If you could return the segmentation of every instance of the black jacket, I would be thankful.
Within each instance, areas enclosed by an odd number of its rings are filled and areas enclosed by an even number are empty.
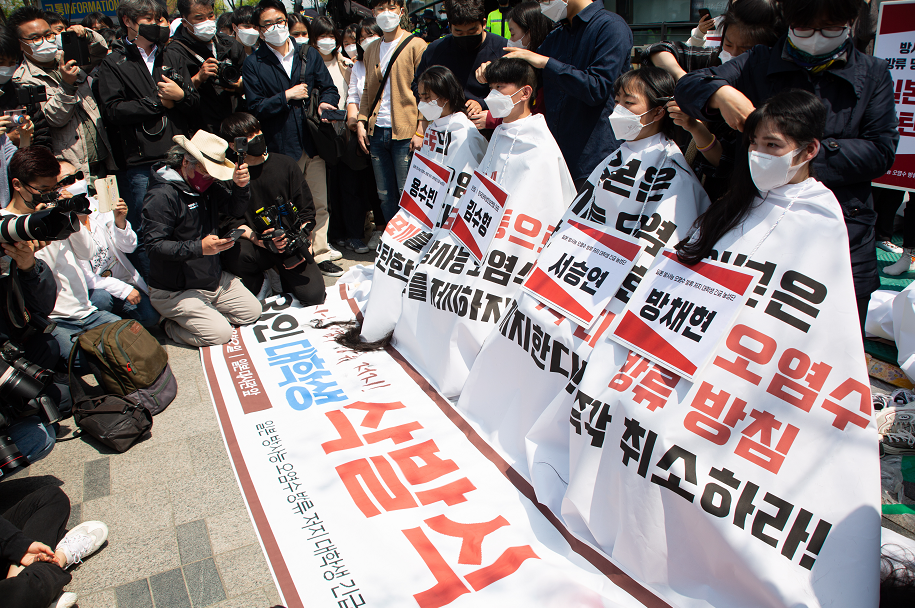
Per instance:
[[[186,68],[191,77],[197,74],[203,62],[198,57],[205,59],[213,57],[212,47],[215,47],[217,61],[228,60],[240,72],[246,56],[243,47],[237,40],[222,33],[217,33],[211,44],[202,42],[191,34],[182,24],[167,46],[165,52],[165,65],[176,66],[180,65]],[[233,99],[242,95],[243,89],[235,91],[219,87],[215,84],[216,78],[210,77],[197,90],[200,97],[200,111],[189,118],[190,133],[200,129],[219,135],[221,122],[233,112]]]
[[[310,96],[318,93],[320,102],[325,102],[338,107],[339,93],[318,51],[307,45],[306,63],[303,79],[301,71],[301,46],[292,40],[295,49],[290,80],[276,55],[265,42],[244,61],[243,78],[248,109],[260,122],[270,152],[284,154],[298,161],[303,151],[309,156],[313,156],[318,152],[304,123],[306,117],[305,99],[287,102],[284,91],[301,82],[307,83]]]
[[[50,135],[50,128],[40,104],[27,104],[26,111],[33,123],[34,129],[32,140],[32,145],[40,145],[49,149],[53,148]],[[16,89],[19,86],[11,80],[0,86],[0,110],[12,110],[22,107],[18,100]]]
[[[20,560],[24,557],[29,547],[34,541],[25,536],[17,527],[4,518],[0,517],[0,560],[14,564],[19,564]]]
[[[215,290],[218,286],[222,270],[218,255],[203,256],[201,240],[208,235],[218,235],[220,213],[235,217],[244,217],[249,205],[249,187],[240,188],[232,184],[231,191],[221,183],[214,183],[202,194],[192,189],[177,172],[162,164],[154,167],[150,187],[144,200],[141,231],[151,266],[147,281],[150,287],[170,291],[182,291],[190,289]]]
[[[893,164],[899,136],[892,78],[884,60],[865,55],[853,49],[846,64],[815,75],[781,56],[788,37],[783,37],[773,48],[757,46],[721,66],[692,72],[681,78],[676,89],[676,101],[687,114],[702,120],[720,119],[720,113],[707,107],[709,99],[721,86],[731,85],[744,94],[757,107],[780,91],[796,88],[811,92],[823,101],[828,111],[824,138],[818,155],[812,162],[817,178],[833,192],[842,207],[848,232],[856,296],[865,297],[879,287],[874,229],[876,218],[870,181],[884,175]]]
[[[157,82],[161,80],[161,73],[164,62],[162,49],[157,50],[152,76],[147,68],[136,45],[128,42],[121,45],[112,45],[112,51],[103,61],[98,70],[98,90],[105,123],[115,126],[123,147],[123,166],[130,167],[148,165],[162,159],[173,144],[172,136],[181,134],[190,137],[193,133],[188,130],[189,120],[199,108],[199,95],[192,87],[186,66],[171,66],[178,70],[184,82],[185,95],[171,110],[162,105],[157,95]]]
[[[508,41],[503,37],[487,32],[480,48],[470,51],[463,50],[456,45],[454,35],[449,35],[431,42],[423,53],[419,66],[416,70],[412,88],[417,101],[419,100],[418,85],[418,78],[431,66],[440,65],[450,69],[462,86],[467,99],[479,101],[483,109],[488,109],[484,99],[490,92],[489,84],[480,84],[475,75],[476,69],[485,62],[492,62],[505,55],[504,47],[508,46]]]
[[[46,323],[56,304],[58,289],[53,273],[43,261],[36,259],[34,268],[28,272],[18,270],[8,276],[0,278],[0,332],[0,345],[8,339],[24,347],[27,332],[28,319],[34,319],[33,327],[40,332],[42,322]]]

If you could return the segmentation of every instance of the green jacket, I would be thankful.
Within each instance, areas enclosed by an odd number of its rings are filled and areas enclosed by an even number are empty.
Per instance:
[[[510,34],[507,15],[510,9],[506,6],[504,17],[503,14],[502,9],[498,8],[488,14],[486,29],[491,33],[502,36],[503,38],[510,39],[511,35]]]

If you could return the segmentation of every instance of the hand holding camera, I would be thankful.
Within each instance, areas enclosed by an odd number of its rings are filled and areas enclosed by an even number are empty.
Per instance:
[[[214,58],[211,57],[206,59],[195,76],[191,78],[196,89],[199,88],[202,84],[211,78],[217,77],[219,66],[219,62]]]

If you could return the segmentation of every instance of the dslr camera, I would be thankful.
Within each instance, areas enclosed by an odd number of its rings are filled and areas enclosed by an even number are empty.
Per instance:
[[[298,213],[297,209],[290,201],[286,201],[281,197],[277,197],[275,204],[269,207],[258,209],[256,213],[258,237],[263,240],[269,251],[284,256],[282,262],[283,267],[287,269],[294,268],[307,261],[305,257],[309,249],[309,237],[316,224],[313,220],[300,229],[295,226]],[[287,238],[287,244],[281,252],[274,242]],[[263,233],[270,228],[275,229],[267,234]]]
[[[161,75],[175,82],[179,86],[183,89],[185,89],[185,83],[183,78],[178,70],[170,66],[163,65],[161,68]]]
[[[51,398],[43,393],[52,381],[54,372],[38,366],[24,358],[22,348],[10,341],[6,341],[0,348],[0,477],[7,475],[15,470],[29,465],[28,461],[6,433],[6,429],[17,420],[29,416],[38,415],[44,424],[54,424],[62,419],[57,406]]]
[[[214,80],[214,84],[223,88],[233,89],[241,76],[240,70],[229,60],[218,61],[216,76]]]

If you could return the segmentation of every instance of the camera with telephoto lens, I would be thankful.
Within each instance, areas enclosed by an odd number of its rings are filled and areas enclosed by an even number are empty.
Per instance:
[[[215,85],[225,88],[234,88],[241,76],[240,70],[229,60],[223,60],[217,62],[217,70],[214,82]]]
[[[16,93],[18,104],[21,106],[36,105],[47,101],[47,95],[45,87],[41,85],[20,85],[16,87]]]
[[[30,465],[27,459],[4,431],[17,420],[25,417],[38,415],[44,424],[52,424],[61,420],[61,415],[52,398],[43,394],[53,378],[53,372],[36,365],[24,358],[22,348],[8,340],[0,348],[0,476],[4,476],[17,469]]]
[[[75,213],[71,212],[66,212],[57,208],[49,208],[26,215],[0,217],[0,243],[10,243],[33,240],[42,241],[54,241],[63,240],[79,230],[80,223]]]
[[[286,201],[281,197],[277,197],[275,204],[270,207],[258,209],[256,212],[258,237],[263,240],[269,251],[284,256],[282,264],[285,269],[292,269],[306,261],[306,255],[309,250],[309,237],[315,225],[315,221],[310,221],[299,230],[295,225],[298,211],[292,202]],[[281,252],[274,242],[287,239],[286,245]],[[263,234],[270,228],[274,229],[271,233]]]
[[[64,199],[57,198],[54,203],[49,204],[49,207],[63,213],[68,213],[72,212],[81,215],[86,215],[90,214],[90,205],[88,195],[84,193]]]

